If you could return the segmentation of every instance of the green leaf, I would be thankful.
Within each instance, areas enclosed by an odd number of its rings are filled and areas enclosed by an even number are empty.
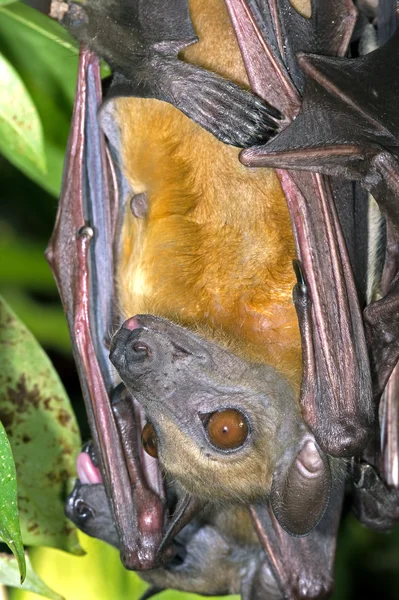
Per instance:
[[[76,83],[78,55],[76,46],[72,39],[60,25],[46,16],[24,4],[18,2],[0,10],[0,51],[14,67],[23,81],[36,107],[42,123],[44,138],[44,148],[48,173],[44,173],[32,163],[14,164],[33,180],[55,196],[59,195],[65,149],[66,147]]]
[[[3,14],[17,21],[27,28],[31,29],[42,36],[77,55],[79,54],[77,44],[66,31],[57,22],[45,15],[29,7],[20,5],[12,7],[12,9],[1,9],[0,16]],[[0,6],[3,4],[0,0]],[[11,3],[6,1],[5,4]]]
[[[18,480],[18,497],[22,538],[26,545],[48,545],[72,552],[80,553],[75,529],[65,516],[63,510],[65,497],[75,475],[75,460],[81,446],[80,436],[69,401],[58,377],[48,358],[33,337],[5,303],[0,298],[0,360],[2,367],[0,371],[0,418],[6,429],[13,450]]]
[[[8,286],[23,286],[33,290],[44,292],[52,291],[56,291],[56,285],[49,266],[44,255],[44,245],[35,244],[21,237],[19,238],[14,235],[9,235],[0,229],[0,253],[4,258],[0,263],[0,284]]]
[[[37,166],[43,173],[46,169],[43,140],[43,132],[39,116],[35,106],[24,84],[13,66],[6,60],[4,56],[0,55],[0,80],[2,84],[0,88],[0,148],[9,160],[18,166],[26,164]]]
[[[19,578],[19,570],[17,561],[14,557],[6,554],[0,554],[0,582],[5,585],[8,586],[23,590],[30,591],[53,600],[63,600],[61,596],[50,589],[40,578],[34,571],[27,554],[25,555],[26,565],[26,578],[22,585]]]
[[[44,142],[47,170],[45,174],[31,164],[17,165],[28,176],[55,196],[59,195],[63,163],[76,84],[78,50],[75,42],[58,23],[23,3],[18,2],[0,11],[0,51],[15,67],[32,97],[41,119],[44,133]],[[111,72],[106,64],[102,62],[102,77],[107,75]]]
[[[20,288],[14,287],[3,288],[2,285],[0,292],[6,301],[12,306],[41,345],[47,348],[55,349],[69,356],[71,352],[71,344],[65,315],[59,303],[42,304],[33,300],[30,295],[23,292]]]
[[[52,102],[55,108],[60,100],[65,105],[65,98],[60,97],[60,92],[66,96],[71,108],[74,100],[78,59],[78,49],[76,43],[66,30],[55,21],[25,4],[19,2],[0,10],[0,32],[5,44],[1,50],[17,69],[36,101],[40,96],[47,102]],[[54,93],[59,95],[55,98],[45,98],[42,88],[42,81],[38,82],[35,77],[39,73],[45,77],[45,89],[51,88]],[[27,49],[30,55],[27,56]],[[58,89],[53,86],[57,85]]]
[[[25,579],[26,573],[26,568],[23,543],[22,542],[18,516],[17,495],[17,487],[15,467],[11,447],[5,429],[0,422],[0,538],[9,546],[17,560],[21,583]]]
[[[47,582],[61,593],[66,600],[138,600],[148,586],[137,574],[127,570],[122,566],[119,553],[116,549],[98,540],[90,538],[79,532],[79,538],[87,554],[81,558],[70,555],[60,556],[59,552],[49,548],[35,548],[31,557],[34,568]],[[171,590],[160,593],[154,600],[201,600],[202,596]],[[13,590],[10,600],[38,600],[34,594]],[[225,596],[219,600],[240,600],[240,596]],[[206,600],[218,600],[213,597],[207,597]]]
[[[13,3],[17,1],[15,0],[0,0],[0,7],[2,7]]]

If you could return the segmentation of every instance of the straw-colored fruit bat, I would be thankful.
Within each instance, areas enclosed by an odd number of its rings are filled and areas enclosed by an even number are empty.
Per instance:
[[[268,0],[131,0],[63,2],[53,1],[52,12],[84,46],[81,55],[77,94],[60,208],[48,253],[67,313],[94,441],[78,458],[79,481],[68,500],[67,514],[85,531],[118,547],[125,567],[145,572],[152,594],[169,587],[205,594],[241,593],[243,599],[325,597],[332,588],[332,568],[347,459],[354,457],[360,507],[378,502],[378,519],[395,520],[394,501],[371,463],[359,462],[374,440],[380,395],[397,361],[399,332],[392,322],[397,303],[395,248],[389,254],[386,296],[368,307],[364,320],[364,247],[367,206],[363,192],[343,180],[357,179],[376,196],[394,227],[396,215],[396,134],[390,75],[396,64],[397,34],[387,46],[363,58],[345,59],[358,15],[351,0],[296,2]],[[106,60],[114,72],[98,117],[101,100],[97,54]],[[108,344],[108,331],[122,325]],[[330,179],[314,170],[344,178]],[[109,139],[106,148],[99,123]]]

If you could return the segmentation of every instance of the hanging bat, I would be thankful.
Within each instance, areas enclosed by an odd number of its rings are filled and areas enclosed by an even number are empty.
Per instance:
[[[239,164],[237,146],[254,146],[278,133],[276,142],[300,109],[304,80],[295,57],[298,50],[344,56],[356,18],[351,2],[312,2],[310,18],[300,16],[290,3],[226,1],[254,94],[246,90],[247,77],[222,2],[211,2],[202,20],[198,2],[171,2],[107,2],[57,5],[63,25],[113,66],[114,75],[101,116],[113,156],[119,155],[119,166],[114,167],[101,139],[95,114],[100,101],[95,58],[86,50],[82,55],[74,122],[60,213],[49,253],[70,322],[101,475],[87,452],[79,461],[84,480],[69,501],[68,512],[85,530],[118,546],[126,568],[149,570],[145,577],[159,589],[170,587],[203,593],[241,593],[243,598],[320,597],[331,588],[335,535],[339,520],[343,479],[338,460],[326,457],[360,455],[374,429],[377,403],[372,394],[368,353],[356,286],[332,195],[339,187],[321,176],[278,171],[263,170],[249,171]],[[116,386],[103,341],[116,319],[112,317],[113,255],[116,259],[120,314],[144,313],[127,320],[111,342],[111,358],[128,390]],[[346,193],[340,215],[353,215],[344,235],[353,264],[358,254],[355,223],[363,215]],[[285,199],[290,209],[300,262],[294,296],[302,342],[303,374],[299,406],[296,400],[301,374],[299,333],[290,294],[296,279],[289,263],[296,254]],[[161,470],[143,456],[140,429],[147,452],[158,455],[171,489],[163,490]],[[330,36],[331,21],[337,23],[336,35]],[[148,421],[144,426],[140,404]]]

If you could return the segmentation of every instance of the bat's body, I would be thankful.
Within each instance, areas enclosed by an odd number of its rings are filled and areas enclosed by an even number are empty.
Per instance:
[[[118,296],[123,315],[129,316],[139,313],[156,314],[204,332],[207,338],[223,341],[244,355],[279,367],[297,385],[300,377],[300,338],[292,295],[295,278],[292,266],[295,250],[291,225],[285,199],[276,175],[272,170],[248,170],[238,162],[238,149],[223,144],[172,106],[155,100],[129,98],[117,100],[117,114],[121,128],[123,169],[135,193],[147,195],[148,208],[145,218],[137,218],[128,209],[123,228],[122,253],[118,269]],[[192,63],[203,66],[244,86],[248,84],[241,56],[223,0],[215,0],[205,3],[193,0],[189,4],[194,28],[201,41],[184,50],[184,58]]]

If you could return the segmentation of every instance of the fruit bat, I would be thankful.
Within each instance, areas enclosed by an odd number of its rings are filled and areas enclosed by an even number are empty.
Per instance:
[[[239,164],[237,147],[250,147],[241,154],[242,163],[258,166],[296,125],[325,106],[309,90],[297,51],[344,57],[357,17],[352,2],[313,0],[305,17],[286,0],[229,0],[210,3],[202,19],[198,1],[140,2],[53,3],[53,13],[87,49],[82,50],[72,131],[57,224],[48,252],[67,314],[95,445],[79,457],[80,481],[68,501],[67,513],[82,529],[118,547],[125,567],[143,572],[154,593],[168,587],[207,594],[241,593],[243,599],[321,597],[331,590],[333,557],[344,483],[343,457],[361,456],[374,433],[379,397],[397,357],[386,339],[397,295],[394,283],[381,303],[368,307],[366,336],[361,308],[362,242],[357,226],[364,218],[364,202],[359,207],[351,187],[318,174],[245,168]],[[114,72],[98,121],[97,112],[101,102],[98,61],[93,52],[105,58]],[[290,297],[295,277],[290,265],[295,252],[286,201],[291,216],[297,255],[294,298],[299,330]],[[206,53],[206,22],[212,26],[211,48],[220,61],[216,68]],[[296,150],[300,160],[314,129],[310,119]],[[224,24],[227,8],[247,73],[237,62],[236,41]],[[205,48],[204,58],[197,57],[195,29]],[[129,317],[109,343],[109,331],[121,324],[123,314]],[[297,403],[300,373],[299,331],[302,345],[302,383]],[[348,123],[347,107],[336,111],[341,123]],[[356,481],[362,494],[371,491],[359,476]],[[122,384],[108,361],[108,345]],[[376,186],[393,186],[380,174]],[[110,143],[105,147],[99,119]],[[331,130],[345,131],[334,120]],[[381,481],[381,499],[388,493]],[[119,287],[114,294],[114,271]]]

